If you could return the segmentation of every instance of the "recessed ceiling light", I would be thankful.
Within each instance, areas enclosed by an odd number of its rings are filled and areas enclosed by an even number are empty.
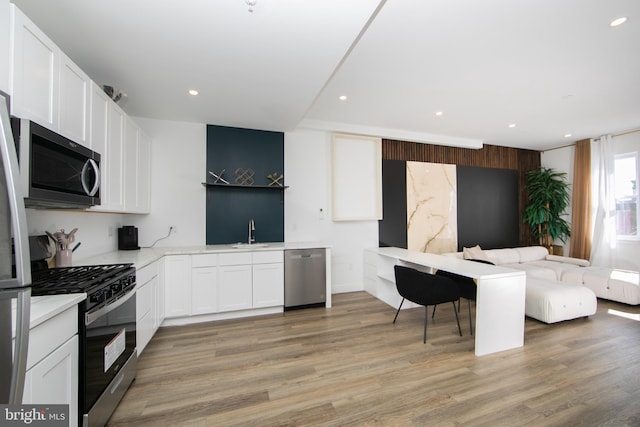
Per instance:
[[[192,89],[188,91],[189,94],[193,96],[196,96],[200,93],[196,90]]]
[[[609,25],[611,27],[616,27],[626,22],[627,21],[627,17],[621,17],[619,18],[612,20]]]
[[[441,111],[439,111],[434,114],[437,116],[442,116],[443,114],[443,112]]]
[[[341,95],[340,97],[339,95],[339,100],[344,101],[348,98],[347,97],[346,95]]]
[[[572,136],[572,134],[570,133],[568,133],[563,136],[566,138],[568,138]]]
[[[515,128],[516,126],[516,124],[514,123],[510,124],[507,126],[510,128]]]

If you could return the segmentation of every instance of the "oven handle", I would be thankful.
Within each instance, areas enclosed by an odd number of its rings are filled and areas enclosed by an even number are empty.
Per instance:
[[[119,298],[100,308],[95,311],[85,313],[85,325],[88,326],[89,325],[99,318],[116,309],[128,301],[132,297],[135,295],[135,286],[132,286],[130,290],[125,294],[119,297]]]

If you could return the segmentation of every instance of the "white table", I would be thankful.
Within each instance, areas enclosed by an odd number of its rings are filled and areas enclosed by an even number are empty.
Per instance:
[[[471,262],[456,258],[407,250],[393,247],[371,249],[365,250],[365,290],[395,308],[399,305],[401,298],[396,289],[393,266],[399,264],[425,271],[443,270],[474,279],[477,283],[475,332],[475,354],[479,356],[523,346],[524,338],[526,272],[487,264]]]

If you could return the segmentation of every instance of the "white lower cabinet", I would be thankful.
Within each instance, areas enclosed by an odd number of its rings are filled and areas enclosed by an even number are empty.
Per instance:
[[[161,273],[162,261],[157,261],[140,269],[136,273],[137,286],[136,289],[136,344],[138,357],[141,354],[159,327],[164,317],[164,298],[159,295],[163,293],[162,280],[163,276]]]
[[[220,304],[219,311],[223,312],[248,309],[252,308],[252,265],[242,265],[220,266],[219,288],[219,300]]]
[[[210,266],[208,267],[202,267],[192,268],[191,283],[191,309],[191,314],[193,315],[214,313],[218,311],[218,270],[216,266]]]
[[[192,299],[191,290],[191,280],[190,255],[170,255],[164,257],[165,291],[165,317],[170,318],[191,316],[191,303]]]
[[[252,277],[253,287],[252,304],[254,308],[277,306],[284,306],[284,275],[283,252],[278,250],[277,252],[254,252],[253,257]]]
[[[78,336],[75,335],[49,355],[26,372],[23,399],[23,404],[69,404],[69,426],[78,426],[77,420],[78,408],[77,404],[78,392]]]
[[[219,255],[219,293],[220,311],[224,312],[249,309],[253,308],[252,303],[252,252],[234,252],[232,253],[224,253]]]
[[[281,309],[284,304],[284,281],[283,250],[270,251],[211,253],[188,255],[171,255],[164,258],[165,266],[164,270],[167,324],[184,324],[179,320],[198,315],[202,319],[213,320],[237,316],[234,312],[246,311],[245,315],[252,315],[248,310],[263,309],[257,313],[265,314],[265,309]]]
[[[157,310],[155,314],[154,323],[154,330],[158,331],[157,330],[162,324],[165,318],[165,281],[164,258],[163,258],[156,262],[158,271],[157,291],[155,295],[155,301]]]
[[[79,347],[78,343],[77,326],[78,317],[77,306],[75,306],[30,330],[29,351],[23,396],[23,404],[69,404],[69,426],[78,426],[78,353]]]

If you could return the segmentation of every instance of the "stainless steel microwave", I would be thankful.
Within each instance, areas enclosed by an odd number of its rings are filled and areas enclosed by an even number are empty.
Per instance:
[[[100,154],[68,139],[32,121],[24,119],[14,119],[13,124],[18,146],[21,182],[25,196],[25,206],[35,208],[74,209],[84,209],[100,203]]]

